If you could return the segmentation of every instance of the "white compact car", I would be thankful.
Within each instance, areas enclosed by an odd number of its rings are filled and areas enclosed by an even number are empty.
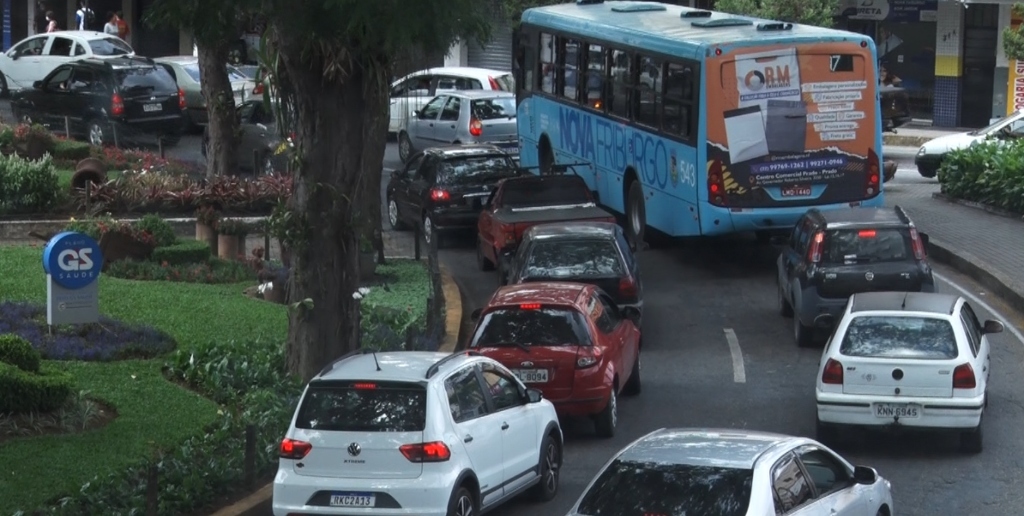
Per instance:
[[[837,426],[890,427],[899,426],[960,432],[962,450],[977,454],[982,448],[982,415],[987,404],[986,391],[990,370],[990,348],[987,335],[1004,331],[1003,323],[990,320],[980,323],[972,307],[961,296],[933,293],[873,292],[853,294],[821,358],[816,390],[818,439],[824,442],[834,439]]]
[[[561,463],[563,438],[554,407],[534,389],[528,389],[499,363],[476,353],[398,352],[377,353],[359,351],[342,357],[324,369],[307,386],[280,449],[280,467],[274,481],[272,506],[275,516],[294,514],[468,516],[488,510],[528,490],[540,501],[551,500],[557,493]]]
[[[412,73],[394,82],[391,87],[389,133],[395,135],[408,127],[409,120],[416,117],[414,113],[441,92],[464,90],[479,90],[514,91],[514,79],[511,72],[469,67],[443,67],[423,70]]]
[[[616,454],[593,479],[567,516],[606,516],[639,515],[677,516],[700,515],[733,516],[762,516],[768,514],[795,516],[869,516],[894,514],[890,483],[870,467],[852,465],[827,447],[810,439],[758,432],[722,429],[661,429],[638,439]]]
[[[94,31],[61,31],[31,36],[19,42],[6,52],[0,55],[0,90],[4,94],[9,92],[33,87],[34,82],[41,80],[60,65],[75,60],[90,58],[111,58],[136,55],[131,46],[116,36]]]
[[[935,177],[943,159],[948,152],[967,148],[977,143],[992,139],[997,141],[1024,137],[1024,110],[1019,110],[1014,113],[999,120],[987,127],[973,131],[953,134],[942,136],[929,141],[921,146],[915,158],[915,163],[922,177],[931,178]]]

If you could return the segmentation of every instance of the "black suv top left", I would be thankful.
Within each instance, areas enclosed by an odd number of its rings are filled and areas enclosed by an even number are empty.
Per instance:
[[[111,59],[85,59],[60,65],[43,79],[34,83],[33,88],[22,90],[14,94],[11,102],[14,116],[18,121],[40,124],[55,132],[62,133],[67,129],[73,137],[81,137],[97,146],[128,141],[142,141],[159,137],[168,145],[177,144],[184,129],[184,94],[178,87],[175,80],[165,69],[148,58],[136,57],[122,57]]]

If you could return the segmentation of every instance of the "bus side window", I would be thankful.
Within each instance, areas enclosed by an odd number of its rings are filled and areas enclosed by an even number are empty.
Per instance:
[[[662,80],[663,62],[644,56],[639,56],[637,94],[639,98],[635,101],[636,109],[636,122],[657,129],[661,129],[661,122],[660,117],[662,109]]]
[[[555,37],[549,34],[541,33],[540,38],[540,71],[541,91],[551,94],[555,93],[556,82],[555,45]]]
[[[612,49],[611,54],[611,66],[609,70],[610,79],[609,97],[606,103],[610,115],[625,119],[630,119],[630,96],[634,83],[632,57],[628,52]]]
[[[599,45],[591,44],[586,58],[587,62],[587,74],[585,98],[589,106],[603,111],[608,100],[609,91],[605,88],[606,80],[607,56],[606,49]]]
[[[580,62],[580,49],[583,47],[580,41],[571,39],[559,38],[562,43],[559,46],[560,55],[558,57],[560,71],[559,76],[562,81],[562,96],[566,99],[576,103],[579,99],[578,90]]]
[[[692,138],[692,117],[696,107],[694,96],[696,75],[692,65],[685,65],[674,63],[670,63],[667,68],[667,73],[665,79],[665,93],[663,103],[663,122],[665,131],[686,138]]]

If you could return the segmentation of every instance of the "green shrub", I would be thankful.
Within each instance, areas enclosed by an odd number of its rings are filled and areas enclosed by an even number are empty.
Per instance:
[[[1024,213],[1024,141],[990,140],[964,149],[952,151],[946,155],[938,172],[938,176],[942,193],[957,198],[982,203],[1016,213]]]
[[[205,263],[211,258],[212,252],[208,243],[194,240],[186,241],[175,243],[176,244],[155,248],[150,259],[154,262],[161,264],[177,265]]]
[[[50,155],[34,162],[24,159],[14,154],[7,156],[0,155],[0,214],[45,213],[49,212],[61,201],[63,191],[59,185],[59,180]]]
[[[156,246],[159,247],[174,245],[177,241],[177,237],[172,226],[159,215],[149,214],[142,217],[139,221],[134,224],[137,229],[141,231],[146,231],[153,235]]]
[[[76,162],[91,156],[91,147],[88,143],[71,140],[65,140],[59,139],[54,142],[52,152],[56,160],[75,161]]]
[[[43,370],[38,373],[32,373],[24,371],[13,365],[0,362],[0,413],[12,413],[17,414],[35,412],[49,412],[60,408],[72,393],[72,377],[64,372]]]
[[[41,354],[32,345],[29,341],[17,335],[11,334],[0,334],[0,363],[6,363],[17,367],[23,371],[35,373],[39,371],[41,358]]]
[[[235,283],[256,280],[256,273],[252,267],[242,262],[226,260],[210,257],[206,261],[195,263],[187,263],[175,265],[150,260],[142,261],[124,260],[111,263],[105,274],[112,277],[135,280],[150,281],[164,281],[213,284]]]

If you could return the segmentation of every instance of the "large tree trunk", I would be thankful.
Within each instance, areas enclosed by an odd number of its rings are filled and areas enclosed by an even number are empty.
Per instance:
[[[291,268],[289,301],[297,306],[290,311],[287,356],[289,370],[305,380],[312,378],[330,361],[359,346],[359,305],[352,295],[359,287],[358,266],[358,243],[361,232],[366,226],[366,217],[361,215],[367,204],[357,198],[370,188],[364,183],[376,175],[378,185],[386,133],[379,128],[386,115],[387,88],[378,86],[384,79],[380,73],[342,62],[340,71],[327,76],[319,72],[331,68],[320,61],[324,54],[303,51],[299,38],[277,29],[277,41],[295,102],[298,153],[302,164],[293,172],[295,184],[289,207],[310,227],[307,243],[294,251]]]
[[[207,177],[212,178],[219,175],[232,174],[238,170],[237,154],[238,138],[238,130],[235,112],[233,89],[227,73],[228,46],[226,43],[206,44],[200,41],[197,45],[202,90],[207,106],[209,118],[209,139],[207,151]]]

